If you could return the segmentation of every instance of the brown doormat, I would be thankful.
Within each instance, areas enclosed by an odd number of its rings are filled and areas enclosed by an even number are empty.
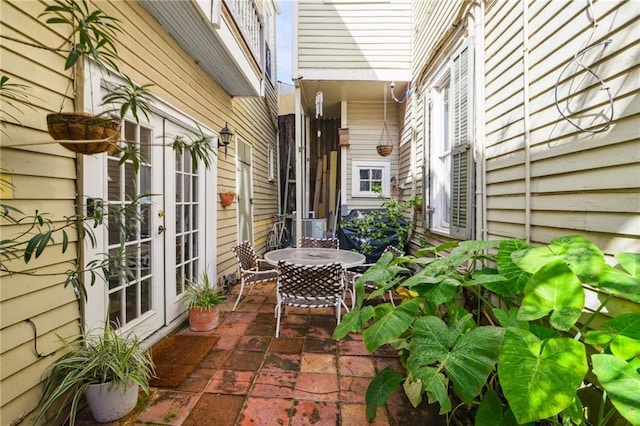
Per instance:
[[[170,336],[152,349],[152,358],[155,364],[155,377],[152,377],[149,384],[154,387],[163,387],[174,388],[180,386],[184,381],[198,366],[207,355],[220,338],[216,336],[201,336],[177,334]]]

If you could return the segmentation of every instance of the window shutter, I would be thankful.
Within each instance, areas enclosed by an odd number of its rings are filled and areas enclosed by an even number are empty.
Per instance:
[[[470,239],[472,235],[472,228],[473,222],[472,207],[473,193],[472,189],[473,168],[471,142],[470,133],[472,129],[470,105],[472,105],[470,97],[470,54],[468,46],[460,50],[457,55],[453,57],[451,68],[452,135],[451,180],[451,207],[450,228],[451,236],[461,239]]]

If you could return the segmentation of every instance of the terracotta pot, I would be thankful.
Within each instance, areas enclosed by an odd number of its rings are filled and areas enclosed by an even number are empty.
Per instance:
[[[208,309],[198,307],[190,308],[189,315],[189,328],[193,331],[199,332],[212,330],[218,326],[219,322],[219,310],[216,306]]]
[[[391,145],[377,145],[376,148],[378,154],[384,157],[390,155],[393,149],[393,146]]]
[[[235,197],[235,194],[229,193],[220,193],[219,196],[220,194],[221,205],[224,207],[230,206],[232,204]]]
[[[115,119],[103,116],[96,116],[85,113],[55,113],[47,115],[47,124],[50,135],[56,140],[77,140],[79,143],[67,142],[59,143],[66,148],[74,152],[84,154],[94,154],[114,150],[121,135],[120,129],[121,123],[120,119]]]

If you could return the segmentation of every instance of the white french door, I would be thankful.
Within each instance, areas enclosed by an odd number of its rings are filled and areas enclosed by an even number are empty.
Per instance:
[[[189,142],[207,136],[216,145],[215,133],[157,98],[154,104],[155,112],[142,125],[128,119],[123,122],[122,139],[139,144],[143,159],[138,164],[115,153],[81,156],[82,174],[81,189],[86,206],[104,204],[112,213],[127,208],[127,214],[110,215],[109,223],[95,229],[95,245],[84,244],[82,255],[85,268],[104,257],[105,252],[111,256],[123,250],[125,254],[118,261],[124,272],[107,277],[105,284],[100,279],[92,286],[87,285],[87,301],[84,313],[85,324],[88,330],[100,329],[106,320],[117,323],[120,328],[133,331],[142,340],[186,312],[183,297],[186,279],[199,279],[205,271],[215,280],[216,264],[216,208],[205,208],[205,202],[215,203],[216,173],[217,162],[214,158],[208,171],[201,163],[197,169],[187,151],[177,152],[170,146],[176,135]],[[93,63],[87,63],[85,97],[91,100],[92,111],[100,111],[99,97],[92,94],[104,93],[104,74],[93,69]],[[85,273],[85,282],[90,283],[90,274]],[[109,75],[108,79],[116,81],[117,76]]]
[[[109,212],[106,225],[96,231],[96,247],[89,247],[84,251],[86,266],[93,261],[103,259],[105,253],[118,260],[123,272],[109,276],[105,286],[99,281],[88,289],[88,299],[85,317],[87,325],[90,329],[100,328],[106,320],[124,329],[134,329],[137,336],[143,339],[165,324],[165,310],[162,289],[164,278],[162,268],[164,255],[163,238],[157,231],[163,223],[164,198],[162,181],[163,171],[163,148],[155,143],[157,122],[143,125],[125,120],[122,131],[125,139],[139,144],[142,160],[136,166],[132,160],[122,160],[119,154],[103,154],[84,158],[84,189],[89,199],[103,203]],[[124,256],[115,256],[121,252]]]
[[[182,298],[187,280],[200,280],[207,266],[205,261],[206,223],[205,201],[206,173],[202,164],[196,166],[188,151],[182,152],[166,149],[164,183],[166,208],[164,217],[166,230],[164,232],[166,257],[165,266],[165,299],[167,322],[172,321],[185,311],[185,307]],[[165,118],[162,126],[167,140],[176,135],[196,138],[199,136]]]

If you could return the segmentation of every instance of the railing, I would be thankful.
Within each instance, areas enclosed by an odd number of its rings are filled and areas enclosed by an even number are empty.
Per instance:
[[[259,64],[263,67],[262,54],[262,47],[264,38],[263,31],[263,22],[260,12],[256,6],[255,1],[251,0],[224,0],[245,40],[254,57]]]

